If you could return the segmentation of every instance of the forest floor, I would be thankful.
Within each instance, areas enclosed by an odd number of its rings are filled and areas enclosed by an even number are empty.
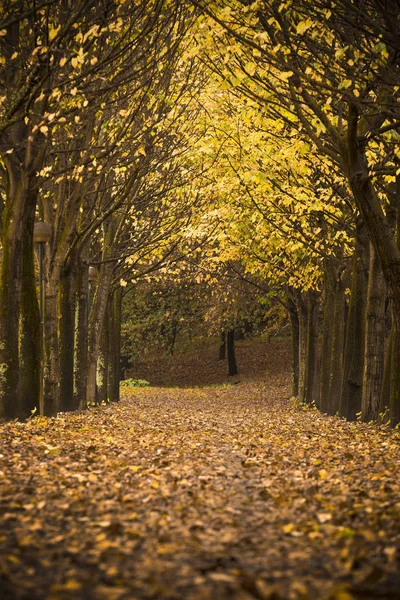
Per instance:
[[[190,388],[138,388],[125,390],[121,403],[50,419],[36,417],[27,422],[0,425],[0,599],[5,600],[179,600],[400,599],[400,522],[399,431],[358,423],[351,423],[294,405],[289,400],[289,378],[277,368],[264,378]],[[279,355],[278,344],[270,360]]]

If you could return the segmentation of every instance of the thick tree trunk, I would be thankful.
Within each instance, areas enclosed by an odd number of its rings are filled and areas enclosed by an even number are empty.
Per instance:
[[[292,396],[297,398],[299,391],[299,322],[296,305],[291,298],[287,298],[287,303],[289,314],[291,333],[292,366]]]
[[[361,420],[366,421],[377,420],[379,415],[379,409],[384,371],[385,320],[386,287],[379,259],[373,247],[371,247],[370,256],[370,266],[368,288],[368,296],[366,314],[365,350]]]
[[[74,409],[80,409],[82,410],[86,408],[87,365],[88,361],[88,266],[82,259],[78,265],[77,284],[77,290],[75,312],[75,338],[74,361]]]
[[[74,337],[76,282],[75,262],[71,261],[62,273],[59,285],[59,341],[60,363],[60,401],[59,410],[64,411],[69,411],[74,410],[75,406],[74,399],[74,351],[75,341]]]
[[[227,333],[227,347],[228,369],[228,376],[233,376],[238,375],[238,370],[236,360],[235,350],[234,329],[229,329]]]
[[[361,220],[357,222],[356,239],[356,245],[353,264],[350,300],[346,332],[346,339],[343,366],[343,376],[339,410],[339,414],[349,420],[354,420],[361,409],[364,359],[365,331],[365,317],[367,298],[369,254],[369,242],[366,230]]]

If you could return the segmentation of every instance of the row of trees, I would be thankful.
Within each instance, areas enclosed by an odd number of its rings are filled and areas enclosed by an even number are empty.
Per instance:
[[[180,143],[187,116],[194,113],[192,97],[202,80],[196,78],[190,61],[181,61],[187,29],[194,10],[177,1],[58,1],[28,2],[5,0],[0,8],[0,142],[1,220],[0,333],[1,392],[0,415],[7,418],[26,417],[40,405],[44,415],[79,408],[103,399],[119,399],[119,357],[122,289],[128,279],[142,276],[169,260],[189,222],[195,198],[180,191],[184,177],[185,155]],[[51,225],[51,239],[45,246],[43,315],[39,314],[33,235],[35,221],[44,221]],[[98,270],[89,298],[88,266]],[[43,375],[40,368],[43,338]]]
[[[219,330],[231,330],[247,317],[239,310],[242,282],[287,308],[292,327],[294,394],[331,414],[374,420],[389,407],[391,423],[400,421],[400,267],[399,230],[400,166],[399,137],[400,109],[398,15],[397,0],[295,2],[174,0],[125,2],[119,0],[27,3],[9,0],[0,8],[1,100],[0,110],[1,232],[0,326],[1,414],[6,417],[27,417],[42,398],[41,412],[50,415],[104,399],[118,400],[121,302],[129,288],[158,270],[161,290],[173,279],[186,292],[200,287],[208,305],[195,316],[209,314]],[[39,325],[33,238],[35,219],[52,224],[52,236],[45,248],[43,331]],[[88,307],[88,265],[95,266],[98,274]],[[44,386],[41,394],[40,357],[41,334],[44,340]],[[168,323],[173,344],[174,322]]]
[[[294,394],[309,402],[315,402],[323,411],[353,419],[360,413],[364,420],[376,419],[388,408],[392,425],[400,421],[400,296],[399,289],[400,113],[400,50],[398,34],[399,4],[394,1],[365,0],[356,4],[346,0],[331,2],[195,2],[203,11],[196,37],[203,57],[220,82],[221,92],[216,106],[221,118],[215,125],[214,142],[224,140],[224,151],[220,163],[224,179],[222,200],[229,205],[224,252],[243,263],[247,272],[267,281],[286,305],[291,319],[294,350]]]

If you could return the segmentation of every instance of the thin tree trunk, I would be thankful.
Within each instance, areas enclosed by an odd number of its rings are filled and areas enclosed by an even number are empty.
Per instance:
[[[220,335],[220,342],[218,358],[219,362],[221,360],[225,360],[226,356],[226,335],[224,331],[222,331]]]
[[[75,335],[74,364],[74,409],[86,409],[86,403],[87,368],[88,356],[88,267],[82,257],[78,266],[76,306],[75,313]]]
[[[391,357],[390,382],[390,402],[389,411],[390,423],[393,427],[400,423],[400,315],[396,314],[393,323],[393,337]]]
[[[328,404],[330,381],[331,351],[332,341],[332,336],[333,332],[332,327],[334,320],[334,307],[332,285],[331,279],[327,271],[325,271],[324,314],[323,322],[321,364],[321,375],[320,398],[320,409],[323,413],[328,411]]]
[[[44,373],[43,396],[43,414],[47,416],[55,416],[59,408],[59,379],[60,373],[58,327],[58,283],[53,279],[47,282],[45,289],[43,326],[44,328]]]
[[[97,369],[97,378],[98,400],[99,403],[104,402],[108,402],[109,396],[108,390],[109,384],[108,378],[110,365],[109,364],[110,324],[111,318],[111,299],[109,298],[107,305],[106,313],[104,318],[101,336]]]
[[[353,264],[350,300],[346,331],[346,339],[343,366],[343,376],[339,410],[339,414],[349,420],[354,420],[361,409],[361,402],[362,398],[365,336],[365,315],[367,299],[369,253],[369,240],[363,223],[359,220],[356,233],[356,245]]]
[[[383,418],[383,422],[387,422],[389,418],[388,414],[390,405],[390,396],[391,376],[392,354],[393,342],[394,334],[393,319],[392,322],[392,327],[390,331],[388,343],[386,351],[385,362],[382,386],[380,397],[379,413]]]
[[[71,260],[69,265],[62,273],[59,286],[59,341],[60,363],[60,399],[59,410],[66,411],[74,410],[75,406],[74,399],[74,350],[75,342],[74,337],[76,281],[76,274],[74,271],[74,264]]]
[[[332,329],[332,335],[330,351],[330,366],[329,387],[327,413],[334,416],[337,413],[339,405],[341,388],[344,344],[345,332],[345,323],[344,319],[345,313],[344,284],[340,278],[335,283],[333,297],[333,321],[331,325]]]
[[[308,322],[307,307],[300,293],[298,293],[295,300],[297,309],[297,313],[299,321],[299,384],[298,397],[301,402],[305,401],[306,389],[307,367],[307,328]]]
[[[380,400],[384,371],[385,318],[386,287],[379,258],[371,245],[370,256],[370,266],[368,288],[368,295],[366,315],[365,351],[361,419],[364,421],[378,420]]]
[[[110,375],[109,380],[109,395],[110,401],[117,402],[120,400],[120,388],[121,368],[120,364],[121,348],[121,328],[122,306],[122,288],[118,287],[114,292],[112,296],[112,300],[111,304],[112,312],[110,323],[110,347],[109,370]]]
[[[308,403],[319,403],[319,353],[318,334],[319,308],[316,292],[308,291],[307,318],[307,338],[306,361],[305,398]]]
[[[40,376],[40,357],[41,353],[40,338],[40,317],[38,300],[35,281],[34,252],[33,245],[33,233],[36,199],[36,193],[31,191],[34,195],[28,206],[23,218],[22,261],[21,292],[20,327],[19,372],[19,386],[18,415],[22,418],[30,416],[35,409],[39,414]]]
[[[299,322],[296,305],[291,298],[287,298],[287,303],[289,314],[291,333],[292,362],[292,396],[297,398],[299,391]]]
[[[99,350],[102,328],[106,312],[107,304],[111,282],[112,272],[112,265],[109,263],[104,263],[101,268],[90,312],[88,351],[88,366],[87,389],[87,404],[96,403],[97,399],[96,378]]]
[[[238,370],[236,360],[235,350],[234,329],[229,329],[227,333],[227,347],[228,369],[228,376],[233,376],[238,375]]]

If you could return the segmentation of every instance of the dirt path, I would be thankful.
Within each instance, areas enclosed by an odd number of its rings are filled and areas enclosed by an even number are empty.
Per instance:
[[[51,420],[36,418],[26,425],[14,423],[1,426],[0,598],[7,599],[191,600],[305,599],[399,598],[400,580],[398,568],[400,532],[399,433],[321,416],[317,412],[288,408],[286,381],[269,386],[260,383],[193,389],[138,389],[118,405]]]

